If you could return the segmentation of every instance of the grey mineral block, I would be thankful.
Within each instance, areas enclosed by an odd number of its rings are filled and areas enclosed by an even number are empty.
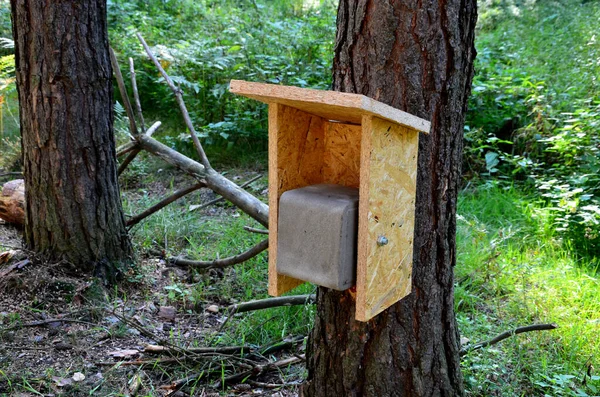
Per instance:
[[[279,204],[277,247],[277,271],[282,274],[337,290],[344,290],[353,286],[356,278],[357,229],[358,219],[358,189],[329,184],[320,184],[287,191],[282,194]]]

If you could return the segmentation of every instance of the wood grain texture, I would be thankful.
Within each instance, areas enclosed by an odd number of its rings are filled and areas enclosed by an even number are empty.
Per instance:
[[[323,161],[324,165],[323,174],[323,183],[331,183],[345,186],[359,188],[360,166],[360,153],[362,129],[360,125],[355,125],[331,122],[327,122],[325,130],[325,151]]]
[[[304,282],[288,276],[278,274],[276,269],[277,257],[278,204],[280,196],[285,191],[321,182],[322,176],[322,161],[324,142],[323,119],[292,108],[275,103],[269,105],[269,292],[273,296],[279,296]]]
[[[251,98],[266,103],[277,103],[296,108],[328,120],[360,124],[363,115],[372,115],[407,126],[422,132],[428,133],[430,129],[430,123],[427,121],[382,103],[363,95],[310,89],[270,84],[249,82],[238,80],[230,80],[230,92]]]
[[[363,121],[363,149],[361,157],[361,200],[359,212],[359,241],[357,271],[357,295],[356,320],[367,321],[399,300],[410,293],[412,270],[418,146],[418,132],[376,117],[364,116]],[[389,241],[386,245],[379,246],[376,241],[383,236]]]

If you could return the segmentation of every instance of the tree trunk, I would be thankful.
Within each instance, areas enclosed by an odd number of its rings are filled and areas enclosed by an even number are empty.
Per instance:
[[[340,0],[334,64],[334,90],[359,93],[432,121],[431,135],[420,135],[419,150],[412,294],[365,324],[354,320],[355,302],[350,293],[319,288],[316,324],[309,342],[308,379],[303,389],[304,396],[449,396],[463,394],[459,355],[459,337],[453,306],[453,268],[455,264],[456,203],[461,163],[464,116],[473,73],[474,45],[474,30],[476,19],[476,0],[419,1],[411,0]]]
[[[96,268],[98,264],[107,265],[129,260],[132,254],[131,245],[126,232],[117,180],[115,147],[112,129],[113,123],[111,69],[109,57],[106,15],[106,0],[11,0],[16,55],[17,83],[20,107],[26,200],[25,240],[28,248],[51,260],[66,260],[85,272]]]

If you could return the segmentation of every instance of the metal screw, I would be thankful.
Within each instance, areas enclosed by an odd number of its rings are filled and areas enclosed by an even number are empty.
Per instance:
[[[385,236],[379,236],[377,239],[377,244],[378,246],[382,246],[387,245],[389,241],[388,240]]]

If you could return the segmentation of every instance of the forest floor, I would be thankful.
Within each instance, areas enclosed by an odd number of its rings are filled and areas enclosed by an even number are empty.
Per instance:
[[[284,335],[276,346],[258,345],[249,341],[241,344],[243,350],[221,351],[192,351],[198,347],[222,347],[232,339],[222,340],[222,331],[228,316],[227,306],[238,301],[234,292],[227,294],[220,291],[194,298],[190,292],[199,283],[206,286],[223,284],[224,271],[206,271],[201,275],[194,271],[169,266],[159,253],[143,244],[144,234],[134,232],[134,244],[138,253],[137,267],[127,272],[119,285],[107,288],[90,278],[83,278],[76,274],[65,263],[49,264],[36,260],[22,261],[28,254],[22,251],[7,263],[0,262],[0,396],[130,396],[215,396],[224,395],[247,396],[296,396],[298,384],[303,380],[304,367],[299,358],[303,352],[302,338],[291,343]],[[124,194],[130,201],[158,201],[168,190],[176,189],[186,181],[174,178],[165,183],[157,182],[143,185],[135,183]],[[0,221],[0,252],[21,248],[21,230]],[[205,208],[199,217],[210,217],[214,223],[237,214],[231,206]],[[148,345],[169,347],[171,354],[148,353]],[[196,194],[196,201],[210,200],[212,192],[202,190]],[[269,365],[285,359],[292,364],[269,369]],[[184,214],[188,211],[185,203],[177,211]]]

